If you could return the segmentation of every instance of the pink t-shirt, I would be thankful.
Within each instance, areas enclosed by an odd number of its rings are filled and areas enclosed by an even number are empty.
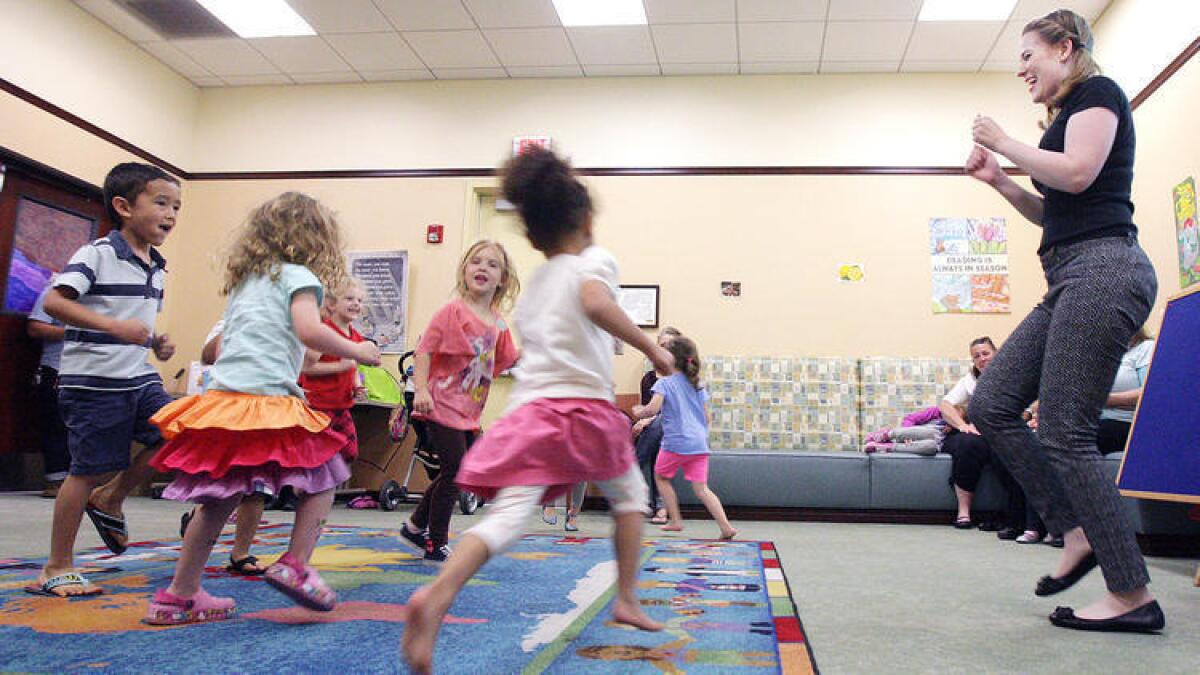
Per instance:
[[[463,430],[477,430],[492,380],[500,373],[512,366],[518,355],[510,332],[498,312],[493,322],[483,322],[462,299],[457,299],[444,306],[432,318],[417,348],[417,354],[430,354],[431,360],[428,387],[434,403],[433,413],[428,416],[419,416],[446,427]]]

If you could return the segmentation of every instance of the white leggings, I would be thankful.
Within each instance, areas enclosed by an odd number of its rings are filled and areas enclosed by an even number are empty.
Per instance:
[[[484,542],[492,556],[507,550],[523,536],[526,524],[545,494],[547,486],[514,486],[500,489],[495,498],[487,507],[487,514],[479,524],[466,531],[478,537]],[[632,512],[647,513],[648,489],[638,466],[634,463],[627,472],[614,479],[594,482],[609,501],[610,509],[614,516]]]

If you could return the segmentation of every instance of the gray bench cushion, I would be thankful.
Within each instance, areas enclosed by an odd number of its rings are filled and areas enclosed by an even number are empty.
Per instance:
[[[956,499],[950,481],[952,458],[948,455],[923,456],[905,453],[870,454],[871,493],[869,506],[874,509],[919,510],[956,510]],[[986,511],[999,511],[1005,507],[1006,493],[993,473],[986,468],[973,502],[973,510]]]
[[[857,453],[794,451],[790,452],[741,450],[737,451],[714,451],[710,457],[709,485],[726,506],[855,509],[869,509],[870,491],[869,456]],[[681,503],[690,505],[699,504],[690,486],[680,473],[673,482]]]

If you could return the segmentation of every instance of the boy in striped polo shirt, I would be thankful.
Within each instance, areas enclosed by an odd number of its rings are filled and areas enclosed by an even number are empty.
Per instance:
[[[154,247],[162,244],[175,223],[181,204],[179,181],[155,166],[129,162],[112,168],[104,182],[105,207],[116,230],[78,250],[58,277],[44,304],[47,313],[67,325],[59,376],[59,398],[71,456],[69,474],[56,497],[50,556],[37,583],[26,588],[31,592],[66,597],[102,592],[74,570],[73,547],[83,515],[87,512],[110,551],[122,553],[127,545],[127,532],[121,510],[124,498],[154,472],[148,462],[163,439],[148,419],[170,400],[155,369],[146,360],[151,350],[159,360],[169,360],[176,348],[165,335],[155,335],[152,328],[162,304],[166,262]],[[135,440],[147,447],[130,465],[130,447]]]

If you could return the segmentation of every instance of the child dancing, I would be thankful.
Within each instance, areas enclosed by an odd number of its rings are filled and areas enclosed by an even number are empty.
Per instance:
[[[634,417],[661,416],[663,431],[662,443],[655,465],[655,478],[658,490],[666,503],[669,521],[660,529],[679,532],[683,529],[678,499],[670,481],[682,468],[685,478],[691,482],[695,493],[720,527],[720,539],[731,540],[738,534],[727,518],[719,498],[707,485],[709,458],[708,436],[709,428],[707,404],[710,395],[700,382],[701,362],[695,342],[681,335],[671,340],[666,347],[673,357],[675,371],[672,375],[658,380],[652,387],[653,396],[647,405],[634,407]]]
[[[592,244],[592,199],[567,162],[549,151],[535,148],[509,161],[503,170],[503,196],[518,206],[529,241],[548,258],[531,278],[515,312],[515,325],[522,342],[522,356],[506,415],[496,423],[466,456],[458,472],[458,485],[491,500],[485,519],[462,535],[454,552],[433,583],[418,590],[410,599],[402,645],[403,657],[414,672],[431,672],[436,639],[443,617],[464,585],[490,557],[515,544],[538,505],[551,502],[581,480],[597,484],[609,501],[614,518],[619,590],[613,606],[613,620],[646,630],[661,630],[662,625],[643,613],[636,596],[636,578],[647,489],[636,464],[626,416],[614,405],[612,360],[614,335],[647,355],[659,370],[669,370],[672,358],[637,328],[616,302],[617,266],[611,255]]]
[[[448,538],[451,515],[459,493],[455,481],[462,459],[478,435],[481,417],[493,379],[516,362],[517,352],[510,333],[500,313],[519,292],[519,283],[506,250],[498,242],[483,240],[472,245],[460,261],[456,289],[458,296],[434,314],[416,349],[414,376],[414,417],[425,422],[426,447],[436,451],[441,468],[425,491],[417,507],[401,529],[402,538],[423,552],[424,561],[442,563],[449,555]]]
[[[329,418],[308,408],[298,383],[305,347],[377,366],[381,359],[374,343],[354,343],[321,323],[322,279],[333,288],[345,277],[339,229],[332,212],[311,197],[289,191],[253,210],[230,255],[223,292],[229,295],[221,353],[211,371],[211,385],[205,393],[171,403],[151,418],[168,440],[153,461],[158,470],[176,472],[176,478],[164,492],[164,497],[202,504],[187,532],[171,586],[155,591],[145,622],[158,625],[227,619],[235,611],[233,599],[210,596],[200,587],[201,575],[223,524],[244,495],[292,487],[301,495],[288,551],[266,571],[266,581],[302,606],[327,612],[335,606],[336,595],[307,563],[315,547],[324,520],[332,504],[334,487],[351,473],[340,452],[348,439],[330,426]]]

